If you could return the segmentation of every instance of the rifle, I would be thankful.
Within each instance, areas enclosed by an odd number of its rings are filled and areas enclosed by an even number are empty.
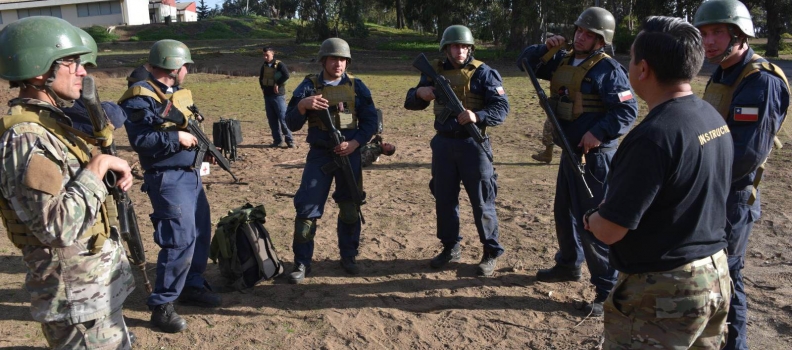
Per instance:
[[[145,289],[148,293],[152,293],[152,287],[146,272],[146,259],[133,202],[126,193],[116,186],[117,176],[114,172],[108,171],[105,176],[104,181],[115,201],[118,215],[118,227],[111,227],[112,233],[125,241],[128,247],[130,262],[141,270],[143,276]],[[117,157],[117,152],[112,137],[112,127],[108,125],[106,113],[102,107],[95,84],[93,76],[85,76],[83,80],[83,92],[81,99],[85,105],[93,127],[94,134],[100,143],[100,152]]]
[[[432,65],[422,52],[413,62],[413,67],[417,68],[420,72],[435,82],[435,102],[445,106],[443,113],[435,119],[442,125],[448,117],[452,115],[456,116],[465,111],[466,109],[453,91],[447,78],[437,73]],[[462,125],[465,129],[474,139],[480,146],[491,162],[493,161],[493,157],[488,151],[483,143],[487,138],[473,122]]]
[[[332,121],[330,109],[326,109],[324,112],[318,111],[319,118],[324,125],[329,131],[331,137],[330,148],[333,155],[333,162],[327,164],[322,167],[322,172],[326,174],[330,174],[337,170],[341,170],[344,181],[349,189],[352,200],[357,206],[359,216],[362,224],[366,224],[362,212],[361,207],[365,202],[365,194],[358,185],[357,181],[348,156],[341,156],[333,152],[333,148],[346,141],[340,130],[336,128]]]
[[[197,106],[193,105],[186,107],[194,114],[194,119],[186,118],[176,107],[175,109],[171,100],[164,100],[165,104],[160,114],[160,118],[173,122],[183,129],[185,129],[191,134],[196,137],[198,141],[196,157],[192,168],[200,168],[206,153],[209,152],[216,160],[218,165],[232,176],[235,184],[241,184],[238,179],[231,170],[231,165],[229,161],[214,145],[214,144],[202,130],[200,124],[205,118],[199,111]]]
[[[578,160],[573,157],[574,152],[568,140],[561,130],[561,126],[554,112],[549,103],[548,99],[537,78],[534,71],[527,62],[528,61],[524,59],[522,63],[523,68],[527,71],[538,97],[541,105],[552,124],[558,137],[561,141],[561,145],[565,154],[567,159],[576,171],[575,172],[578,178],[584,187],[588,195],[588,198],[593,198],[593,195],[585,179],[585,166]]]

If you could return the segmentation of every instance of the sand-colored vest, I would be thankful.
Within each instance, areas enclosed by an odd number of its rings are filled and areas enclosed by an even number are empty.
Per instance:
[[[484,96],[472,93],[470,90],[470,82],[475,72],[484,62],[473,59],[464,66],[458,69],[444,70],[442,60],[434,60],[433,65],[437,73],[448,79],[449,84],[457,97],[462,103],[465,108],[473,111],[477,111],[484,108]],[[441,104],[433,102],[433,111],[436,116],[440,116],[444,113],[445,106]]]
[[[72,136],[64,130],[64,125],[60,124],[50,116],[51,112],[45,109],[36,110],[19,105],[11,107],[10,114],[2,118],[2,126],[0,126],[0,136],[17,124],[27,122],[38,124],[48,131],[64,144],[72,155],[76,157],[82,166],[90,162],[90,149],[88,145],[83,139]],[[101,206],[100,214],[93,226],[82,233],[81,238],[91,237],[91,244],[89,248],[93,254],[97,253],[101,250],[105,240],[110,237],[110,227],[117,224],[117,210],[113,197],[108,195]],[[14,210],[5,198],[0,195],[0,208],[3,223],[6,228],[8,236],[12,243],[20,249],[27,245],[44,246],[19,218]]]
[[[575,121],[582,113],[604,113],[606,110],[599,94],[583,94],[581,91],[582,84],[589,70],[602,60],[610,57],[604,53],[604,51],[589,57],[579,65],[573,66],[569,64],[570,57],[574,56],[574,52],[571,52],[564,57],[556,70],[553,74],[550,87],[551,93],[549,100],[551,106],[559,119],[570,121]]]
[[[313,84],[315,92],[314,95],[321,94],[324,99],[328,100],[331,107],[331,114],[335,127],[340,130],[357,129],[358,118],[355,103],[355,92],[354,83],[355,79],[351,74],[347,73],[347,83],[334,86],[324,85],[317,75],[308,75],[307,77]],[[324,113],[324,111],[308,111],[308,123],[309,127],[318,127],[323,130],[327,131],[327,129],[318,117],[318,113]]]
[[[163,93],[154,82],[148,81],[149,85],[155,90],[153,91],[140,86],[134,86],[125,91],[121,98],[118,101],[119,104],[128,99],[137,96],[142,96],[151,97],[160,104],[164,104],[166,100],[171,100],[174,106],[188,118],[193,119],[195,118],[192,112],[187,108],[194,104],[190,90],[185,89],[181,89],[171,94]],[[185,126],[178,126],[171,122],[166,122],[159,126],[161,130],[184,129]]]
[[[704,93],[703,99],[711,104],[720,114],[727,121],[730,113],[730,108],[734,92],[744,78],[750,75],[764,70],[779,77],[786,85],[789,91],[789,84],[787,79],[780,67],[768,62],[758,62],[761,58],[761,56],[754,54],[748,64],[746,65],[732,85],[709,82]],[[765,159],[757,170],[752,187],[752,193],[747,204],[753,204],[756,198],[756,194],[763,175],[763,173],[767,159]],[[779,150],[783,146],[782,142],[775,135],[774,140],[774,148]]]
[[[276,85],[276,73],[279,73],[277,68],[280,64],[280,60],[275,60],[272,68],[267,64],[263,66],[263,73],[261,79],[261,85],[270,87]]]

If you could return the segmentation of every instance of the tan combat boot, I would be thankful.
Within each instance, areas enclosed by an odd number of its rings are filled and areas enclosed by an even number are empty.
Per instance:
[[[549,164],[552,160],[553,151],[553,147],[551,144],[550,146],[546,146],[546,149],[542,152],[532,155],[532,158],[537,161],[547,163]]]

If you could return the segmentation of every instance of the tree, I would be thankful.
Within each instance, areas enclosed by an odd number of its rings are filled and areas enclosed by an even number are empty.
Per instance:
[[[205,19],[209,17],[210,9],[208,5],[206,4],[205,0],[200,0],[199,2],[199,6],[197,6],[197,10],[198,20],[201,20]]]

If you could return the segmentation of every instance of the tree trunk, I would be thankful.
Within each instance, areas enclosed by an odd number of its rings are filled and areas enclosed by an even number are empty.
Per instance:
[[[781,35],[783,30],[783,22],[782,24],[779,11],[781,6],[779,6],[778,0],[765,0],[766,21],[767,42],[765,56],[770,57],[778,57],[779,53],[779,43],[781,39]]]
[[[405,28],[404,13],[402,4],[402,0],[397,0],[395,1],[396,11],[396,28],[401,29]]]

